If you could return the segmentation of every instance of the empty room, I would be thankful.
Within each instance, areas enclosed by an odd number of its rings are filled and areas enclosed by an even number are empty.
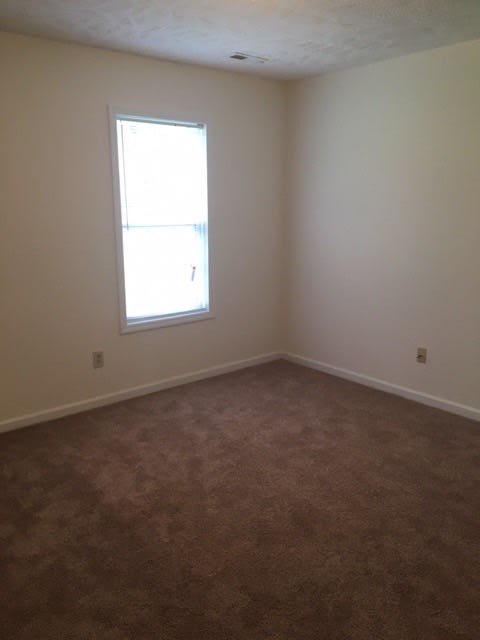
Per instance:
[[[11,640],[475,640],[480,630],[480,5],[477,0],[229,0],[103,0],[1,0],[0,17],[0,637]]]

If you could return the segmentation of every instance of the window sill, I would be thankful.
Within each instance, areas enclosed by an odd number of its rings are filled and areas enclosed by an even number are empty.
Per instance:
[[[120,333],[123,334],[133,333],[141,331],[160,329],[166,327],[202,321],[215,318],[215,317],[211,311],[200,311],[198,312],[189,312],[184,314],[180,314],[150,319],[142,319],[131,321],[122,320],[121,329]]]

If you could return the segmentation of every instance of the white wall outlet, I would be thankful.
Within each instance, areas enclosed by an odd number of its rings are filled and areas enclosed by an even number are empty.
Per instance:
[[[100,368],[104,367],[104,352],[102,351],[94,351],[93,353],[92,351],[92,356],[93,368]]]
[[[427,350],[426,348],[418,347],[417,350],[417,354],[416,359],[417,363],[426,363],[427,359]]]

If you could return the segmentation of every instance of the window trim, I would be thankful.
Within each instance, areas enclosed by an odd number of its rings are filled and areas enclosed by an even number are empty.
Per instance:
[[[128,320],[126,310],[125,274],[124,259],[120,177],[117,132],[117,119],[121,118],[156,123],[177,124],[181,126],[193,126],[196,121],[208,130],[209,126],[205,118],[191,117],[191,114],[181,114],[182,118],[176,117],[174,118],[150,114],[132,109],[123,109],[109,106],[110,136],[112,171],[113,201],[115,235],[116,269],[118,297],[118,303],[120,318],[120,334],[125,334],[196,322],[215,318],[212,308],[212,276],[209,227],[211,220],[210,208],[208,209],[207,236],[206,240],[208,287],[208,308],[204,310],[195,310],[132,320]],[[209,182],[208,159],[207,151],[207,182]],[[209,191],[207,183],[207,195]]]

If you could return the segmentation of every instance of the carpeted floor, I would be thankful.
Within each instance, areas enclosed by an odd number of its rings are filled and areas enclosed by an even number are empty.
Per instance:
[[[480,424],[294,365],[279,361],[0,436],[1,487],[0,502],[0,633],[2,640],[414,640],[474,640],[480,637]]]

